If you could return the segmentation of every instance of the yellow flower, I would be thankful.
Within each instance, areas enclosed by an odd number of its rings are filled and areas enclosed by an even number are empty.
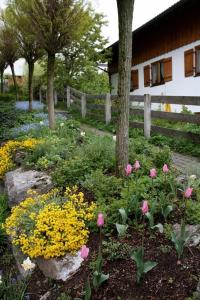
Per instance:
[[[40,142],[41,144],[41,140],[31,139],[26,139],[28,140],[20,141],[9,141],[4,145],[0,148],[0,179],[2,179],[6,172],[7,172],[13,168],[14,166],[14,164],[12,160],[14,154],[17,149],[22,149],[31,150],[35,148]]]
[[[12,209],[11,216],[7,218],[5,225],[6,232],[11,236],[14,244],[19,246],[24,254],[26,254],[32,258],[39,256],[42,256],[46,259],[62,256],[69,252],[73,253],[80,249],[82,245],[86,244],[89,236],[89,231],[86,223],[94,218],[94,211],[97,206],[93,203],[90,205],[84,201],[84,194],[78,191],[77,186],[71,189],[67,187],[64,197],[60,197],[58,189],[54,189],[48,193],[43,195],[38,195],[33,198],[29,195],[26,199],[17,206]]]

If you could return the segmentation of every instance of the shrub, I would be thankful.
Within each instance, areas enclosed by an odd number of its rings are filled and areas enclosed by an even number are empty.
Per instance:
[[[187,222],[190,224],[200,224],[200,201],[198,201],[188,200],[187,203],[186,210],[186,214]]]
[[[77,188],[75,187],[72,189],[67,188],[63,198],[59,194],[57,189],[43,195],[31,195],[17,206],[13,208],[11,216],[6,219],[5,226],[7,234],[11,236],[13,244],[20,247],[23,253],[26,254],[32,258],[41,256],[47,259],[54,257],[59,257],[64,255],[68,252],[72,253],[80,249],[88,240],[89,232],[87,224],[94,216],[95,204],[88,205],[84,200],[84,194],[80,192],[78,193]]]
[[[87,175],[85,180],[82,184],[86,189],[91,190],[94,194],[97,201],[108,203],[114,198],[117,202],[117,198],[119,198],[122,187],[122,183],[123,183],[122,179],[117,178],[114,176],[108,176],[103,173],[103,171],[98,169],[98,170],[93,171],[90,175]]]

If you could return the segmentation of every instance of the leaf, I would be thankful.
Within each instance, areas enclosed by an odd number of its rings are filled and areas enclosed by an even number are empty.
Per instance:
[[[91,298],[92,291],[91,290],[90,281],[88,277],[85,288],[85,295],[84,299],[86,300],[90,300]]]
[[[120,236],[124,236],[128,228],[128,225],[124,225],[116,223],[116,228],[118,232],[119,237]]]
[[[141,246],[140,248],[138,248],[135,252],[134,250],[131,254],[131,259],[133,259],[136,263],[137,267],[141,266],[143,264],[144,250]]]
[[[157,262],[150,261],[146,261],[144,264],[144,268],[143,272],[146,273],[150,271],[152,269],[157,265]]]
[[[153,227],[154,225],[154,219],[153,215],[149,212],[148,212],[144,215],[148,218],[150,227]]]
[[[109,278],[109,274],[101,274],[99,281],[99,286],[103,284],[103,282],[107,281]]]
[[[168,216],[173,210],[173,206],[172,205],[168,205],[166,206],[162,209],[162,213],[165,219],[166,220]]]
[[[119,209],[119,213],[121,214],[122,219],[122,223],[125,224],[126,224],[127,218],[128,220],[127,214],[124,208],[120,208],[122,209]]]
[[[160,223],[158,223],[158,224],[152,227],[150,228],[152,229],[158,228],[156,229],[158,229],[160,233],[163,233],[164,229],[162,224]]]

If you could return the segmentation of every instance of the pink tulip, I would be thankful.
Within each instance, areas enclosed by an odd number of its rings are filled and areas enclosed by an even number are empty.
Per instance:
[[[140,168],[140,164],[138,160],[136,160],[134,166],[134,170],[136,170],[136,171]]]
[[[150,170],[150,176],[151,178],[155,178],[157,176],[157,172],[155,168],[154,168]]]
[[[187,188],[185,192],[184,193],[185,198],[190,198],[192,194],[193,190],[193,188],[189,188],[191,187]]]
[[[81,249],[81,251],[80,255],[82,259],[86,259],[88,257],[89,253],[89,248],[85,246],[87,245],[83,245]]]
[[[128,164],[125,169],[125,172],[126,176],[129,176],[132,172],[133,167],[129,164]]]
[[[168,165],[166,164],[164,164],[163,169],[163,170],[164,173],[168,173],[169,171]]]
[[[149,208],[148,207],[148,201],[145,200],[144,202],[143,200],[143,204],[141,209],[143,214],[149,213],[148,212]]]
[[[98,227],[102,227],[104,224],[104,216],[101,212],[100,214],[99,212],[97,220],[97,225]]]

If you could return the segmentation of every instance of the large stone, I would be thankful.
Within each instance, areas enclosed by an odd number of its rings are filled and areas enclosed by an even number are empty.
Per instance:
[[[7,173],[5,177],[5,191],[7,192],[8,196],[8,203],[9,207],[12,207],[18,204],[23,200],[26,198],[27,192],[30,188],[40,194],[48,192],[53,186],[51,179],[51,177],[44,173],[33,170],[24,170],[21,168],[19,168],[15,170]]]
[[[83,260],[80,255],[80,251],[73,255],[68,254],[62,258],[57,258],[46,260],[40,257],[39,256],[36,260],[38,266],[45,276],[55,280],[61,280],[65,281],[71,278],[79,269]]]
[[[186,225],[186,230],[189,231],[189,237],[186,243],[187,245],[196,247],[196,246],[200,245],[200,225]],[[180,231],[180,224],[174,224],[173,227],[174,231],[177,233],[181,232]]]

